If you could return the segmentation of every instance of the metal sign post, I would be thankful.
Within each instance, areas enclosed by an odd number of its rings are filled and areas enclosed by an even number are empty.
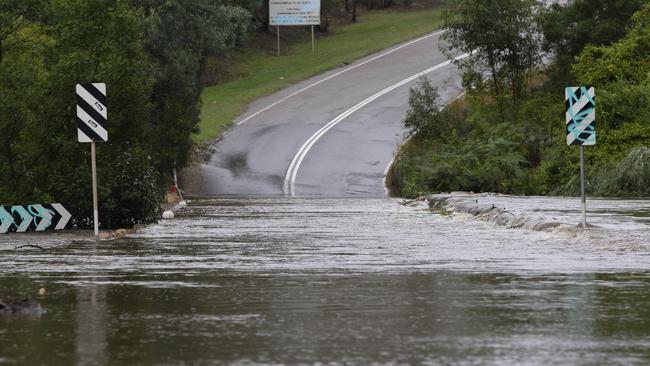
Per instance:
[[[315,42],[314,31],[314,27],[312,24],[311,28],[311,32],[312,54],[315,54]]]
[[[94,229],[94,235],[97,236],[99,235],[98,214],[98,201],[97,188],[96,165],[96,149],[95,142],[91,142],[91,159],[92,181],[93,205]]]
[[[77,112],[78,142],[91,142],[91,161],[93,205],[94,231],[95,236],[99,237],[99,227],[96,164],[96,149],[95,142],[104,142],[108,141],[107,120],[106,83],[93,83],[91,84],[76,84],[77,104]]]
[[[277,56],[280,56],[280,27],[278,26],[276,26],[277,32]]]
[[[585,182],[584,151],[584,147],[582,144],[579,148],[580,152],[580,170],[581,192],[582,214],[582,227],[586,229],[587,228],[586,217],[586,203]]]
[[[586,212],[585,173],[584,145],[595,145],[596,141],[595,100],[595,89],[592,87],[566,87],[565,91],[566,117],[567,145],[579,145],[580,151],[580,174],[581,192],[582,214],[582,225],[583,229],[587,229]]]

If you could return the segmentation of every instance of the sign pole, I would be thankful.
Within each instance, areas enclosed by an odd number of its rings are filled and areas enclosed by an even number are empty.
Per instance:
[[[584,150],[584,145],[580,145],[579,149],[580,151],[580,157],[581,191],[582,213],[582,225],[583,229],[587,229],[586,214],[586,205],[585,182],[585,173]]]
[[[280,56],[280,26],[277,26],[277,56]]]
[[[92,179],[93,201],[94,225],[94,234],[97,238],[99,236],[98,225],[98,201],[97,188],[96,165],[96,150],[95,143],[94,140],[91,144],[91,151]]]
[[[312,54],[315,54],[315,48],[314,31],[314,27],[312,24],[311,28],[311,32],[312,48]]]
[[[78,141],[84,143],[88,142],[91,143],[91,164],[93,203],[94,236],[99,238],[98,198],[97,189],[96,158],[96,142],[108,142],[107,117],[106,83],[76,84],[77,106],[77,123]]]

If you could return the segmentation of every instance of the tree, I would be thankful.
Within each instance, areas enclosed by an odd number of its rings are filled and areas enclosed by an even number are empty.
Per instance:
[[[638,84],[648,78],[650,71],[650,3],[631,17],[633,25],[626,37],[609,46],[602,46],[588,45],[583,51],[573,69],[579,81],[588,85],[600,86],[617,81]]]
[[[141,4],[145,12],[149,14],[146,21],[146,37],[145,48],[155,66],[155,81],[151,98],[152,108],[149,138],[154,161],[159,171],[169,176],[175,167],[181,167],[187,162],[187,154],[191,146],[191,134],[196,128],[199,118],[202,85],[200,80],[207,57],[218,55],[238,45],[248,32],[251,15],[244,9],[227,5],[223,2],[212,0],[173,0],[171,1],[150,1],[146,4]]]
[[[154,182],[156,197],[162,197],[161,185],[152,178],[153,167],[133,170],[127,178],[113,171],[121,164],[146,166],[148,147],[146,141],[151,107],[149,100],[152,90],[151,64],[142,46],[144,33],[142,15],[130,8],[124,0],[56,0],[51,2],[51,12],[45,20],[55,46],[48,50],[46,59],[49,73],[42,86],[43,96],[35,110],[39,117],[26,128],[26,139],[29,143],[28,159],[30,166],[26,174],[33,183],[28,195],[33,202],[62,202],[80,225],[87,225],[92,214],[90,195],[90,149],[88,145],[77,142],[75,96],[75,83],[106,82],[108,91],[109,142],[97,144],[100,206],[100,222],[118,225],[135,220],[150,221],[157,209],[157,204],[145,215],[124,201],[124,185],[132,188],[144,201],[149,198],[148,192],[137,189],[152,189],[135,183],[141,181]],[[109,203],[119,206],[122,210],[110,209]]]
[[[39,116],[37,112],[43,95],[43,84],[47,74],[44,57],[45,51],[50,45],[42,26],[28,19],[31,2],[8,2],[0,4],[0,205],[5,200],[24,200],[29,196],[23,187],[32,185],[28,174],[29,159],[25,156],[29,143],[25,137],[26,127],[36,124]]]
[[[515,100],[521,97],[525,89],[530,73],[539,63],[540,34],[535,19],[535,0],[449,0],[443,12],[445,33],[442,37],[444,44],[442,48],[452,58],[458,52],[475,52],[471,62],[465,65],[475,72],[489,72],[492,82],[493,91],[498,97],[505,92],[504,86],[508,86]]]
[[[609,45],[624,36],[628,27],[632,25],[631,16],[648,0],[575,0],[566,5],[560,5],[556,4],[541,13],[541,25],[545,39],[544,46],[547,50],[554,51],[555,55],[563,60],[565,64],[571,63],[574,57],[578,55],[586,45]]]
[[[469,128],[464,122],[463,118],[459,118],[458,113],[454,113],[453,108],[449,106],[444,106],[441,104],[438,91],[425,76],[418,80],[417,87],[409,90],[408,110],[402,124],[409,130],[408,136],[419,139],[433,139],[442,138],[451,134],[459,134],[463,135],[468,132]]]

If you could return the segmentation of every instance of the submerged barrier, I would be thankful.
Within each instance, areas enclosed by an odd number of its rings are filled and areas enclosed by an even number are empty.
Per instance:
[[[420,200],[424,201],[431,210],[443,213],[448,212],[464,213],[495,224],[509,228],[516,228],[527,229],[537,231],[575,231],[578,227],[553,219],[521,213],[514,213],[493,203],[483,203],[486,197],[468,193],[453,193],[451,194],[436,194],[422,197]]]

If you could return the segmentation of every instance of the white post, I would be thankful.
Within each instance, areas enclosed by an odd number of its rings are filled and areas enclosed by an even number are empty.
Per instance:
[[[173,171],[174,186],[176,187],[178,193],[181,200],[184,200],[181,190],[178,184],[177,173],[176,168],[174,168]]]
[[[96,153],[95,142],[91,142],[91,146],[92,178],[93,201],[94,219],[94,233],[95,237],[99,237],[98,226],[98,203],[97,188],[96,165]]]
[[[580,144],[580,157],[581,191],[582,213],[582,225],[583,229],[587,229],[586,216],[586,205],[585,182],[585,175],[584,152],[584,146]]]
[[[314,31],[314,27],[312,24],[311,28],[311,32],[312,48],[312,54],[315,54],[315,48]]]
[[[280,56],[280,27],[279,25],[275,28],[277,28],[277,56]]]

